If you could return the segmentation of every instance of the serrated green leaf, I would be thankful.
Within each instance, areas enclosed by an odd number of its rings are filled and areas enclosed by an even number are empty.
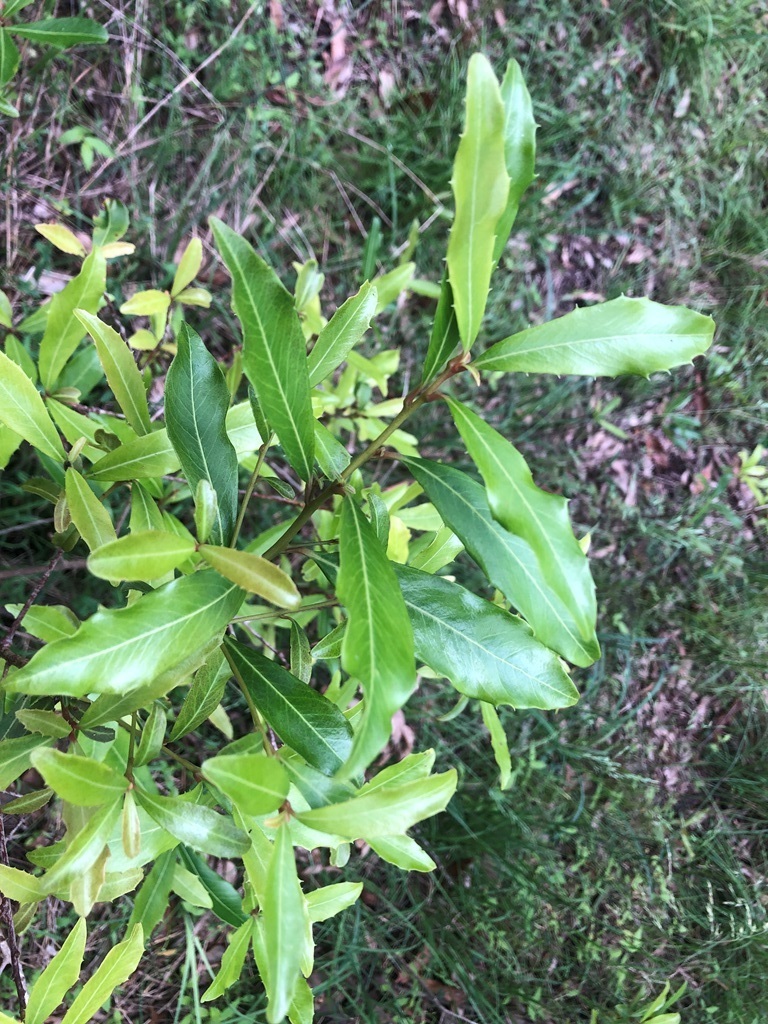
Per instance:
[[[498,81],[488,60],[483,54],[475,53],[468,64],[465,124],[454,162],[451,184],[455,199],[455,214],[447,251],[447,264],[458,328],[464,351],[468,351],[478,335],[486,305],[494,259],[494,251],[497,226],[507,204],[509,189],[509,176],[506,168],[504,146],[504,106]]]
[[[545,710],[570,706],[578,700],[578,692],[556,654],[533,637],[533,632],[527,623],[454,583],[401,565],[396,571],[413,627],[417,657],[431,668],[445,675],[459,692],[495,705],[508,704],[517,708],[537,708]]]
[[[434,870],[437,866],[430,856],[411,837],[404,835],[384,836],[369,840],[370,847],[381,859],[398,867],[402,870],[410,871],[429,872]]]
[[[492,516],[484,488],[469,476],[449,466],[422,459],[408,459],[407,464],[434,504],[445,522],[463,542],[468,552],[483,570],[491,583],[504,593],[531,625],[537,638],[577,666],[587,666],[599,657],[600,651],[596,640],[585,640],[569,609],[542,579],[538,562],[532,549],[526,541],[507,532]]]
[[[33,383],[37,383],[38,377],[36,364],[23,344],[13,335],[9,335],[5,341],[5,351],[7,356],[23,369],[25,373]]]
[[[715,327],[713,319],[683,307],[667,306],[644,299],[622,297],[595,306],[579,308],[557,319],[521,332],[499,342],[482,354],[473,364],[478,370],[509,372],[533,372],[595,376],[618,376],[624,374],[637,374],[644,376],[687,363],[707,350],[712,342]]]
[[[43,453],[60,463],[66,459],[62,443],[39,393],[24,371],[4,353],[0,351],[0,421]]]
[[[431,773],[435,760],[435,750],[431,748],[424,751],[407,755],[400,761],[386,767],[380,771],[361,788],[360,793],[370,793],[383,787],[399,786],[414,780],[427,778]]]
[[[367,281],[356,294],[345,301],[336,311],[328,323],[320,333],[308,358],[309,382],[313,387],[328,377],[344,360],[349,352],[364,336],[376,311],[378,297],[376,286]]]
[[[122,694],[152,682],[184,661],[187,656],[221,632],[242,603],[243,592],[213,572],[205,571],[178,579],[142,597],[130,606],[119,610],[99,611],[83,623],[73,636],[48,645],[32,657],[29,663],[6,681],[9,690],[28,693],[82,696],[93,691],[103,694]]]
[[[105,763],[89,758],[52,749],[41,749],[33,752],[31,758],[32,763],[55,793],[69,803],[79,807],[95,806],[116,801],[128,787],[128,779]]]
[[[88,559],[88,569],[95,576],[112,581],[129,580],[149,581],[157,578],[178,567],[195,552],[194,542],[167,532],[149,530],[139,533],[133,533],[112,541],[93,551]]]
[[[201,766],[202,775],[220,790],[246,814],[258,816],[277,810],[288,795],[289,781],[282,764],[275,758],[254,754],[224,754],[205,760]]]
[[[298,608],[301,602],[301,596],[291,578],[278,566],[256,554],[225,547],[200,545],[199,552],[203,559],[219,573],[245,590],[255,594],[280,607],[293,610]]]
[[[226,817],[207,807],[190,803],[177,797],[164,797],[136,788],[135,795],[138,803],[153,819],[180,842],[213,856],[224,857],[240,857],[250,846],[250,839]]]
[[[69,933],[61,948],[48,964],[33,986],[26,1010],[26,1024],[43,1024],[64,998],[75,986],[79,977],[84,955],[87,932],[85,918],[80,918]]]
[[[0,894],[9,899],[21,904],[42,901],[45,897],[45,889],[41,886],[40,879],[24,871],[0,863]]]
[[[483,721],[489,731],[495,760],[500,771],[500,787],[502,791],[509,787],[512,775],[511,761],[507,738],[497,712],[491,704],[481,700],[480,704]]]
[[[65,474],[65,485],[67,501],[72,521],[83,539],[91,551],[116,541],[116,532],[109,513],[82,475],[73,468],[68,468]]]
[[[244,337],[243,362],[245,371],[254,388],[260,404],[270,425],[275,432],[293,468],[303,480],[308,480],[312,472],[314,453],[314,433],[305,343],[301,326],[292,298],[271,269],[255,252],[248,242],[216,218],[209,218],[216,244],[233,278],[233,308],[241,323]]]
[[[53,738],[62,738],[69,735],[73,727],[67,723],[60,715],[53,711],[30,708],[17,710],[14,715],[24,726],[27,731],[36,733]]]
[[[0,740],[0,791],[5,789],[30,767],[32,752],[38,748],[50,746],[52,740],[38,736],[29,736],[25,735],[6,739]],[[9,682],[14,676],[9,676],[7,682]]]
[[[153,931],[162,920],[167,909],[176,866],[176,849],[171,849],[160,855],[138,889],[129,921],[127,927],[130,932],[137,925],[141,927],[144,937],[148,942]]]
[[[546,492],[537,487],[527,464],[516,448],[468,408],[455,400],[447,398],[454,421],[485,483],[490,507],[494,518],[509,532],[523,538],[534,551],[541,570],[542,579],[560,597],[580,629],[581,636],[590,643],[596,643],[595,631],[596,609],[595,589],[587,559],[574,535],[569,519],[567,499]]]
[[[90,478],[97,481],[118,481],[140,479],[152,479],[176,472],[181,464],[164,428],[122,444],[99,460],[89,474]]]
[[[285,824],[278,828],[266,882],[261,915],[264,931],[264,948],[267,971],[263,979],[268,997],[267,1021],[271,1024],[280,1024],[288,1012],[301,970],[303,951],[301,937],[309,928],[307,907],[297,875],[289,828]]]
[[[193,492],[201,479],[207,480],[215,492],[217,499],[216,517],[211,533],[214,544],[228,544],[237,517],[238,485],[237,454],[227,434],[225,424],[229,403],[229,394],[222,371],[195,331],[183,323],[177,337],[178,352],[167,374],[165,396],[166,429]]]
[[[104,43],[108,42],[108,36],[105,28],[92,20],[81,17],[66,17],[62,18],[49,18],[30,23],[10,25],[9,29],[16,35],[34,42],[64,48],[83,43],[89,44]]]
[[[282,740],[320,771],[330,775],[339,769],[352,748],[352,729],[342,712],[326,698],[256,651],[227,637],[224,646],[233,667],[241,677],[255,705]]]
[[[138,435],[150,434],[151,430],[146,394],[142,377],[130,349],[113,329],[95,316],[83,309],[74,309],[74,316],[86,329],[93,339],[110,388],[130,424]]]
[[[223,955],[217,975],[213,982],[206,990],[201,997],[201,1002],[206,1002],[219,997],[239,979],[250,947],[253,929],[253,920],[247,920],[237,930],[228,937],[228,945]]]
[[[94,251],[84,261],[78,275],[71,280],[62,291],[54,295],[51,301],[39,353],[39,369],[42,382],[48,391],[52,391],[66,364],[86,334],[85,326],[73,314],[77,308],[92,314],[96,312],[106,287],[106,261],[100,253]]]
[[[297,814],[298,821],[312,828],[351,839],[367,839],[404,833],[415,824],[444,810],[455,791],[457,783],[456,770],[452,770],[424,779],[416,779],[401,785],[383,787],[358,795],[343,803],[318,808]]]
[[[353,747],[344,769],[344,776],[348,778],[362,771],[385,746],[390,736],[392,717],[407,701],[416,684],[413,636],[408,615],[393,568],[371,525],[351,498],[346,498],[342,507],[338,593],[348,612],[348,622],[342,645],[342,665],[349,674],[361,681],[365,698],[362,721],[355,735]]]
[[[192,238],[186,247],[179,261],[171,289],[171,298],[177,298],[195,279],[200,269],[203,254],[202,243],[199,238]]]
[[[243,912],[241,897],[231,884],[227,882],[208,866],[203,859],[183,845],[179,849],[179,853],[187,868],[198,877],[211,898],[212,904],[212,912],[221,920],[236,928],[247,918]],[[248,850],[242,854],[244,863],[248,856]]]
[[[343,882],[328,885],[307,894],[306,898],[309,917],[311,924],[322,922],[335,916],[355,903],[363,891],[363,882]]]
[[[128,938],[111,949],[89,980],[87,981],[62,1020],[62,1024],[86,1024],[107,1001],[118,986],[124,983],[134,972],[143,954],[143,936],[141,928],[138,924],[133,928]]]
[[[522,196],[534,179],[536,126],[530,97],[520,68],[516,61],[510,59],[501,86],[501,96],[504,107],[504,156],[510,184],[506,207],[497,224],[493,263],[497,263],[504,249],[515,221]]]

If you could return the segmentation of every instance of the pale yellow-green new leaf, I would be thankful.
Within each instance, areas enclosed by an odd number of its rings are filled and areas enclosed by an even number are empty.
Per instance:
[[[146,530],[116,539],[92,552],[88,560],[89,571],[100,578],[116,582],[123,579],[146,581],[154,580],[178,567],[195,552],[195,541],[168,532],[153,530]]]
[[[171,289],[171,297],[175,299],[190,285],[197,275],[200,269],[203,254],[202,243],[199,238],[192,238],[188,244],[180,260],[176,271]]]
[[[0,894],[21,904],[39,902],[45,898],[45,893],[38,878],[24,871],[0,863]]]
[[[458,327],[464,351],[468,351],[478,335],[486,305],[493,265],[497,225],[506,208],[510,181],[506,166],[504,140],[505,113],[499,83],[487,58],[481,54],[474,54],[469,62],[467,84],[465,128],[456,154],[451,182],[456,208],[447,251],[447,263]]]
[[[49,963],[34,985],[26,1011],[26,1024],[43,1024],[52,1012],[74,987],[78,980],[83,959],[87,934],[85,918],[80,918],[70,932],[60,950]]]
[[[256,554],[219,546],[203,545],[198,550],[204,560],[223,576],[249,592],[253,593],[278,606],[289,609],[295,609],[299,607],[301,600],[300,594],[290,577],[277,566]]]
[[[82,242],[69,229],[62,225],[54,223],[35,224],[35,230],[58,249],[66,253],[83,257],[87,254]]]
[[[66,470],[65,479],[66,495],[72,521],[83,539],[91,551],[117,539],[113,523],[107,510],[79,472],[71,468]]]
[[[31,756],[31,763],[42,775],[46,783],[60,797],[73,805],[84,807],[113,803],[120,798],[128,786],[128,779],[107,764],[91,758],[47,748],[34,750]]]
[[[63,461],[65,457],[63,446],[39,393],[29,378],[21,368],[0,351],[0,421],[39,450],[57,461]]]
[[[127,419],[138,435],[150,434],[151,428],[143,380],[130,350],[115,331],[95,316],[78,308],[74,314],[94,340],[107,381]]]
[[[83,987],[63,1019],[62,1024],[86,1024],[111,996],[116,988],[123,983],[133,974],[143,954],[143,932],[140,925],[136,925],[127,939],[111,949],[95,972]]]
[[[159,314],[164,315],[167,311],[170,304],[170,294],[164,291],[154,290],[146,290],[137,293],[121,305],[120,312],[127,315],[143,315],[150,316]]]
[[[74,310],[79,308],[93,314],[98,310],[106,285],[106,260],[100,252],[94,251],[84,260],[79,274],[69,282],[62,291],[52,297],[43,335],[40,345],[39,364],[40,377],[46,389],[51,392],[62,370],[86,334],[83,324],[74,316]]]

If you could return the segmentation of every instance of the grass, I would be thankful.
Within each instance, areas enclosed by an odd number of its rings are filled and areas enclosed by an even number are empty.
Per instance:
[[[448,227],[450,165],[461,120],[462,69],[471,50],[482,47],[499,67],[509,55],[521,60],[540,124],[538,180],[525,202],[491,297],[485,331],[489,342],[599,295],[644,294],[716,314],[716,349],[702,366],[651,381],[493,380],[479,394],[464,390],[526,454],[540,483],[571,496],[574,518],[592,537],[604,659],[580,676],[581,704],[556,716],[504,713],[516,773],[511,791],[499,793],[488,743],[473,711],[440,723],[451,702],[440,685],[424,684],[409,714],[420,746],[435,745],[443,762],[461,761],[462,785],[448,813],[421,833],[439,868],[433,876],[408,878],[368,856],[357,864],[367,883],[364,901],[321,929],[315,977],[319,1021],[529,1022],[626,1020],[636,997],[688,982],[679,1006],[684,1021],[761,1024],[768,1016],[767,826],[763,755],[768,727],[763,686],[768,638],[765,513],[738,482],[739,452],[763,441],[766,416],[766,143],[765,18],[752,2],[593,0],[516,5],[500,26],[491,4],[471,5],[467,25],[445,4],[433,25],[424,6],[361,4],[346,15],[346,93],[334,93],[324,78],[334,27],[283,2],[283,30],[260,14],[229,40],[246,7],[213,2],[164,5],[139,19],[129,5],[101,8],[120,51],[83,51],[25,75],[25,118],[4,139],[12,170],[0,192],[7,207],[8,283],[48,248],[33,239],[28,223],[52,216],[50,201],[72,226],[84,225],[108,193],[132,204],[137,257],[125,265],[125,277],[163,286],[178,245],[213,212],[246,229],[287,280],[290,261],[316,255],[327,274],[328,305],[355,286],[365,235],[375,215],[382,219],[381,265],[390,267],[415,218],[423,228],[416,254],[420,276],[438,278]],[[179,968],[165,973],[154,1005],[174,1002],[178,1021],[259,1020],[250,980],[219,1010],[199,1006],[183,964],[190,936],[181,924],[170,927],[155,957]],[[377,342],[401,347],[406,373],[424,352],[429,304],[415,298],[383,320]],[[56,148],[61,131],[82,124],[120,152],[103,174],[85,172],[74,149]],[[4,561],[46,561],[46,527],[0,535]],[[429,408],[417,423],[434,452],[460,460],[447,442],[440,410]],[[4,481],[13,526],[37,518],[40,504]],[[210,316],[225,352],[235,335],[223,293]],[[148,1017],[153,1007],[131,990],[119,1005],[130,1020]],[[24,580],[1,580],[3,600],[23,600]],[[222,46],[221,55],[183,88],[188,69]],[[47,598],[67,599],[73,580],[56,577]]]

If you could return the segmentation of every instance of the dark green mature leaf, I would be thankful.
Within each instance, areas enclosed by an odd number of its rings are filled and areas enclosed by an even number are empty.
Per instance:
[[[166,429],[193,492],[201,480],[207,480],[216,492],[218,507],[210,538],[213,544],[228,545],[237,516],[238,463],[235,449],[227,434],[225,424],[230,398],[224,375],[212,355],[208,352],[198,334],[183,323],[177,337],[178,351],[167,374],[165,396]]]
[[[356,796],[342,803],[321,807],[297,814],[298,821],[317,830],[353,839],[364,839],[402,834],[418,822],[444,810],[454,793],[457,785],[457,772],[452,769],[425,779],[416,779],[401,785],[383,786]]]
[[[143,380],[131,350],[114,330],[96,316],[82,309],[74,309],[74,316],[93,338],[108,383],[128,422],[139,435],[149,434],[151,430],[146,393]]]
[[[65,455],[62,443],[39,393],[23,369],[0,351],[0,421],[43,453],[58,461],[64,461]]]
[[[212,901],[212,911],[221,920],[236,928],[247,918],[242,909],[242,901],[240,895],[234,887],[209,867],[205,861],[186,846],[179,846],[179,852],[186,867],[198,877],[209,894]]]
[[[87,18],[79,17],[66,17],[62,18],[49,18],[26,24],[15,24],[8,27],[14,34],[35,42],[63,48],[85,43],[89,44],[104,43],[108,42],[108,34],[103,26]]]
[[[26,1024],[45,1024],[50,1015],[75,986],[79,977],[84,955],[87,932],[85,918],[80,918],[72,929],[58,952],[48,964],[33,986],[26,1010]]]
[[[267,971],[264,982],[268,997],[267,1021],[271,1024],[279,1024],[288,1013],[296,986],[301,974],[304,950],[302,938],[310,929],[307,907],[297,875],[293,849],[287,823],[278,828],[268,872],[262,906],[262,917],[264,932],[264,948]]]
[[[536,708],[546,710],[570,706],[578,700],[578,693],[556,654],[534,638],[531,628],[526,622],[450,581],[399,564],[395,569],[411,620],[417,657],[435,671],[443,673],[460,693],[497,705],[508,704],[516,708]]]
[[[84,261],[79,274],[68,283],[64,289],[53,296],[42,339],[40,345],[39,366],[42,383],[49,392],[53,389],[65,365],[86,334],[86,329],[74,315],[75,308],[92,313],[96,312],[106,286],[106,259],[98,252],[93,252]]]
[[[160,826],[181,842],[210,855],[221,857],[239,857],[250,847],[250,839],[230,819],[205,806],[191,803],[178,797],[164,797],[136,788],[135,795],[138,803]]]
[[[360,680],[365,698],[362,721],[355,735],[354,744],[344,769],[347,778],[362,772],[385,746],[391,733],[391,717],[406,703],[416,684],[413,636],[408,615],[393,568],[371,525],[353,500],[348,497],[343,502],[340,536],[340,568],[338,582],[338,593],[348,612],[348,623],[342,646],[342,665],[349,674]]]
[[[459,334],[451,287],[446,270],[444,273],[428,349],[422,375],[422,382],[427,383],[442,369],[454,353],[461,340]]]
[[[286,670],[256,651],[227,637],[225,647],[233,667],[242,679],[255,705],[282,740],[321,772],[330,775],[338,770],[347,757],[352,746],[352,729],[340,709],[326,698],[293,676]]]
[[[565,498],[548,493],[537,487],[527,464],[516,448],[466,406],[450,398],[448,402],[456,425],[485,482],[489,504],[494,517],[506,530],[524,539],[532,548],[540,566],[543,580],[558,595],[569,610],[584,639],[595,643],[596,602],[594,585],[588,561],[573,533],[568,514],[568,503]]]
[[[492,517],[484,488],[470,477],[454,468],[423,459],[408,459],[407,464],[434,504],[447,526],[454,531],[494,586],[501,590],[532,626],[537,638],[577,666],[590,665],[600,654],[597,642],[583,639],[578,626],[569,610],[541,578],[541,571],[533,550],[526,541],[509,533]]]
[[[91,479],[99,481],[116,481],[157,478],[175,472],[179,469],[179,460],[164,428],[123,444],[107,454],[95,464],[89,475]]]
[[[475,53],[468,64],[465,126],[455,158],[451,182],[456,208],[447,251],[447,263],[458,327],[464,350],[468,351],[479,333],[489,290],[497,226],[507,204],[509,185],[504,148],[504,109],[499,84],[488,60],[483,54]]]
[[[7,84],[13,77],[17,69],[20,57],[19,51],[5,28],[0,27],[0,88]],[[4,325],[10,327],[10,322]]]
[[[498,221],[493,259],[496,264],[504,249],[517,215],[519,204],[523,194],[534,179],[536,126],[530,97],[520,68],[516,61],[510,59],[501,86],[501,96],[504,107],[504,146],[505,162],[510,181],[506,208]]]
[[[707,350],[712,342],[715,327],[713,319],[683,307],[667,306],[644,299],[622,297],[595,306],[579,308],[555,320],[523,331],[499,342],[482,354],[473,364],[478,370],[512,372],[533,372],[595,376],[617,376],[623,374],[638,374],[643,376],[687,363]]]
[[[211,217],[210,222],[218,248],[233,278],[233,308],[242,325],[244,338],[243,361],[245,372],[253,386],[265,416],[278,438],[290,463],[302,479],[307,480],[312,472],[314,453],[314,418],[312,413],[305,341],[292,296],[283,286],[273,271],[256,253],[247,241],[216,218]]]
[[[129,607],[117,610],[99,611],[81,625],[73,636],[47,645],[7,681],[8,690],[25,693],[82,696],[93,691],[103,694],[121,694],[151,682],[184,660],[187,656],[223,630],[242,602],[244,593],[214,572],[204,571],[177,580],[143,596]]]
[[[309,382],[312,387],[319,384],[342,363],[351,349],[360,341],[367,330],[376,311],[377,301],[377,288],[366,281],[357,294],[347,299],[320,333],[308,358]]]

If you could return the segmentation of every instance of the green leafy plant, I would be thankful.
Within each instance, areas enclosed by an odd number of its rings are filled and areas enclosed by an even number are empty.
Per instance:
[[[18,118],[19,111],[8,98],[8,86],[16,74],[22,56],[13,38],[14,36],[35,46],[43,46],[61,50],[80,44],[107,43],[108,36],[104,27],[86,17],[45,18],[37,21],[27,22],[13,20],[15,15],[31,4],[33,0],[6,0],[0,11],[0,114]]]
[[[0,355],[0,451],[4,465],[25,442],[38,451],[42,474],[25,485],[53,505],[55,556],[84,544],[91,574],[118,589],[83,623],[68,608],[35,604],[7,607],[14,620],[0,650],[5,660],[0,738],[0,785],[18,787],[4,814],[19,814],[60,799],[65,838],[29,851],[33,872],[0,865],[0,890],[18,905],[15,922],[21,932],[48,894],[70,902],[81,920],[59,954],[74,990],[88,915],[96,904],[128,897],[133,904],[119,964],[104,974],[120,985],[162,918],[171,893],[214,914],[232,930],[218,973],[202,999],[218,998],[236,981],[251,953],[267,993],[269,1023],[312,1021],[313,926],[355,903],[362,883],[343,882],[304,892],[295,851],[319,851],[343,869],[357,840],[405,871],[433,871],[435,864],[409,830],[446,807],[458,783],[455,769],[433,773],[435,752],[423,750],[381,767],[395,713],[405,706],[422,676],[445,681],[457,692],[457,715],[472,703],[488,731],[504,789],[513,773],[498,705],[554,711],[579,699],[570,666],[587,667],[599,657],[595,594],[585,548],[571,528],[565,499],[538,489],[520,451],[447,390],[454,377],[514,372],[611,376],[671,369],[706,351],[713,338],[713,321],[693,311],[625,297],[517,333],[475,354],[488,293],[524,191],[533,179],[535,123],[520,69],[511,61],[500,84],[482,54],[468,63],[466,120],[451,179],[456,209],[422,378],[403,399],[387,396],[398,351],[363,357],[356,349],[377,314],[415,281],[412,262],[373,279],[369,260],[361,287],[325,321],[320,300],[324,277],[312,261],[299,267],[293,296],[245,238],[212,217],[214,243],[232,278],[232,305],[242,331],[242,348],[224,369],[184,316],[184,306],[208,306],[212,296],[194,284],[203,259],[200,241],[190,241],[169,290],[143,290],[123,302],[120,312],[147,320],[130,338],[106,301],[107,261],[128,253],[126,210],[111,202],[97,219],[90,248],[61,226],[40,226],[41,233],[83,263],[64,291],[19,324]],[[477,475],[419,456],[419,436],[403,429],[420,408],[444,399]],[[470,592],[444,572],[463,549],[486,577],[494,599]],[[75,996],[63,1022],[86,1021],[112,989],[93,985],[101,967]],[[49,967],[33,987],[29,1011],[57,1006],[66,993],[47,980]],[[228,738],[213,755],[201,760],[195,733],[210,719]],[[90,409],[87,396],[106,381],[120,412]],[[28,661],[12,650],[18,627],[44,644]],[[402,471],[384,488],[375,471],[391,448]],[[234,859],[243,866],[234,887],[207,859]],[[251,724],[236,737],[228,712],[244,700]],[[43,780],[42,790],[18,780],[32,766]],[[8,300],[0,304],[3,325],[14,328]],[[166,370],[164,398],[150,386]]]

